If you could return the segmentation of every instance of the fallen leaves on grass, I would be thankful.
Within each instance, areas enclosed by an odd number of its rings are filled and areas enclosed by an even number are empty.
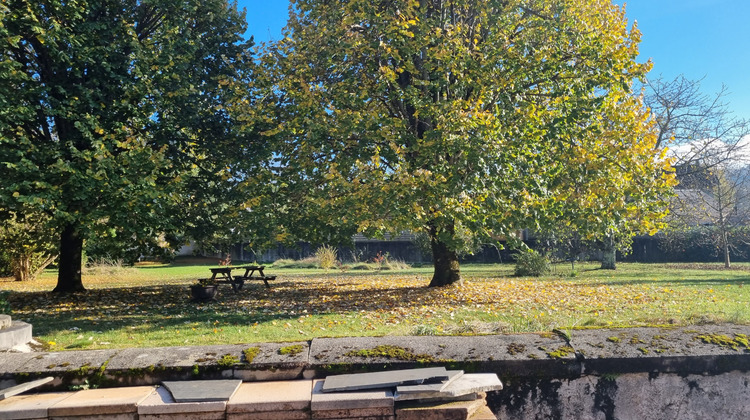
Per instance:
[[[365,275],[280,276],[269,290],[258,283],[249,282],[242,291],[234,294],[228,285],[221,285],[217,301],[204,304],[191,302],[187,283],[91,289],[78,295],[60,296],[46,292],[18,290],[9,296],[15,317],[30,320],[41,334],[82,329],[87,333],[126,330],[129,338],[155,331],[169,338],[200,336],[208,342],[220,342],[228,326],[244,327],[255,334],[264,323],[290,339],[326,334],[330,330],[345,327],[363,333],[408,325],[435,325],[434,331],[450,330],[450,326],[464,326],[456,331],[475,332],[472,322],[487,321],[536,322],[520,329],[542,328],[601,317],[607,324],[641,311],[647,319],[671,317],[699,301],[711,306],[727,301],[728,294],[706,287],[674,287],[668,283],[650,282],[608,283],[600,280],[564,279],[549,280],[472,277],[461,287],[427,288],[428,279],[424,276],[381,274]]]

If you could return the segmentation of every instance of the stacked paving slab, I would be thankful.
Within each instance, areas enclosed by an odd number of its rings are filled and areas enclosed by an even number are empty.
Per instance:
[[[15,350],[22,350],[25,345],[32,341],[32,325],[21,321],[13,321],[9,315],[0,314],[0,351]]]
[[[415,369],[331,376],[315,382],[313,390],[313,419],[318,407],[320,418],[344,418],[349,419],[360,418],[409,420],[438,419],[462,420],[467,419],[495,419],[494,415],[487,406],[486,391],[502,390],[502,385],[496,374],[466,374],[462,371],[448,371],[443,367]],[[349,407],[345,401],[359,402],[366,393],[370,394],[367,399],[373,401],[368,407],[378,406],[379,411],[370,411],[353,406]]]
[[[244,383],[240,380],[167,381],[160,386],[143,386],[22,395],[14,395],[30,388],[0,390],[0,419],[26,420],[35,419],[71,419],[91,420],[95,419],[150,420],[237,419],[279,420],[326,419],[415,420],[427,419],[442,420],[465,419],[480,420],[496,418],[487,406],[484,392],[503,388],[495,374],[481,375],[451,372],[428,384],[406,385],[402,392],[398,389],[402,381],[397,378],[406,371],[389,371],[396,387],[376,388],[356,386],[351,390],[346,381],[358,381],[355,375],[340,375],[333,378],[333,383],[340,383],[344,379],[344,389],[325,392],[326,380],[299,380]],[[422,385],[431,388],[416,390]]]

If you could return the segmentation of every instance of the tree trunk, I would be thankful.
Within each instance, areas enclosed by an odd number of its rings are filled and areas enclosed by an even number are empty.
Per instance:
[[[431,246],[433,258],[434,272],[433,277],[428,287],[439,287],[454,284],[462,284],[459,265],[458,256],[456,252],[449,249],[447,245],[435,237],[431,231]]]
[[[32,256],[27,254],[22,254],[22,255],[15,257],[12,263],[12,269],[15,281],[23,282],[27,280],[29,276],[29,272],[31,271],[31,264]]]
[[[603,254],[602,258],[601,269],[616,270],[616,252],[615,239],[613,234],[609,234],[604,240]]]
[[[53,292],[66,293],[80,292],[85,290],[81,279],[82,264],[83,238],[75,224],[70,224],[65,226],[61,234],[58,282]]]
[[[724,265],[726,269],[731,268],[730,253],[729,245],[728,240],[728,235],[726,231],[722,231],[722,243],[724,259]]]
[[[23,254],[13,258],[12,269],[15,281],[34,281],[39,275],[43,273],[44,269],[52,263],[58,256],[48,256],[37,253],[32,253],[30,254]],[[39,259],[44,258],[44,260]]]

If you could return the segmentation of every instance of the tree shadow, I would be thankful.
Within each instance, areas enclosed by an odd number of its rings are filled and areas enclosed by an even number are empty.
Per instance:
[[[35,336],[74,330],[83,334],[112,329],[136,327],[141,331],[183,326],[188,322],[201,323],[219,320],[223,323],[242,325],[295,319],[304,313],[317,315],[342,314],[364,311],[385,311],[397,308],[408,310],[439,300],[440,292],[426,287],[398,287],[382,289],[364,287],[358,290],[346,290],[342,288],[362,284],[354,282],[345,282],[332,286],[321,283],[304,283],[289,281],[274,281],[268,289],[260,282],[245,282],[243,289],[235,293],[229,284],[220,285],[217,300],[206,303],[196,303],[191,300],[189,285],[170,285],[92,289],[76,294],[60,295],[48,292],[13,291],[9,299],[15,317],[33,323]],[[457,299],[453,304],[461,304],[461,299]]]

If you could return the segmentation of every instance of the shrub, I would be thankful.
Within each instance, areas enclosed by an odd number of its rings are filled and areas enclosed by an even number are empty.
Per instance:
[[[326,245],[324,245],[315,250],[315,256],[318,261],[319,267],[326,270],[336,267],[338,262],[337,253],[337,248]]]
[[[383,269],[388,270],[406,270],[411,268],[411,266],[407,263],[403,261],[399,260],[388,260],[384,266],[383,265]]]
[[[548,258],[544,255],[530,249],[527,251],[522,251],[516,255],[515,276],[540,276],[549,273],[551,269]]]
[[[138,273],[137,268],[125,266],[122,259],[118,259],[106,257],[101,257],[95,260],[88,261],[83,268],[83,273],[87,275],[100,276],[116,276],[135,275]]]
[[[318,262],[316,257],[309,257],[300,260],[286,259],[279,259],[274,262],[273,265],[274,268],[298,269],[305,269],[318,268]]]
[[[439,334],[439,330],[437,327],[430,325],[424,325],[420,324],[415,327],[412,334],[418,336],[433,336]]]
[[[9,292],[5,291],[0,291],[0,314],[4,314],[9,315],[11,314],[11,309],[10,304],[8,301]]]

